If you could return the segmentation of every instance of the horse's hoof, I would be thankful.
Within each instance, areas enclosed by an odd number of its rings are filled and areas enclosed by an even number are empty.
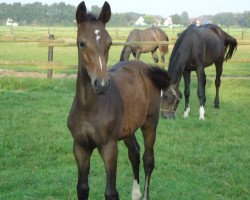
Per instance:
[[[206,117],[203,116],[199,117],[199,120],[205,120],[205,118]]]

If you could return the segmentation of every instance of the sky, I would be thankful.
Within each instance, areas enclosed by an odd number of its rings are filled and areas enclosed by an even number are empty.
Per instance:
[[[214,15],[218,13],[226,12],[241,13],[245,11],[250,11],[250,0],[107,0],[111,7],[112,13],[131,12],[135,12],[143,14],[157,15],[161,15],[162,17],[166,17],[170,15],[176,14],[180,14],[185,11],[187,11],[190,18],[197,17],[203,15]],[[0,0],[0,3],[7,3],[20,2],[24,4],[36,2],[41,2],[44,4],[50,4],[62,2],[76,6],[82,1],[70,0],[3,0],[5,1]],[[100,8],[103,4],[105,0],[85,0],[86,8],[90,9],[92,5],[98,5]]]

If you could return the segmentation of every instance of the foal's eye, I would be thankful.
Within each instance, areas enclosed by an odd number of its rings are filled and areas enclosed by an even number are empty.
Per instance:
[[[79,41],[79,47],[82,48],[86,47],[86,44],[85,43],[81,41],[80,43]]]

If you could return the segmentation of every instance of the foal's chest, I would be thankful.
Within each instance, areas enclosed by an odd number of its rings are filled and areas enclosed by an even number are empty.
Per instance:
[[[115,118],[112,118],[108,115],[103,112],[98,112],[94,115],[90,115],[83,111],[75,110],[70,113],[69,120],[69,128],[75,141],[79,142],[81,144],[86,145],[93,144],[94,146],[98,146],[103,144],[107,142],[110,138],[111,137],[116,137],[114,133],[118,134],[117,133],[116,127],[114,122]]]

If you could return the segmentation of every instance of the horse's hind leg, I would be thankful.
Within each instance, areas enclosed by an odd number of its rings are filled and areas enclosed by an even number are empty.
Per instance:
[[[151,52],[153,58],[155,63],[158,63],[159,61],[159,59],[157,55],[157,48]]]
[[[118,150],[117,145],[117,141],[109,141],[107,144],[102,146],[98,148],[99,153],[104,162],[106,174],[106,185],[105,196],[105,200],[119,200],[119,196],[117,191],[116,188],[116,178],[117,162]]]
[[[185,110],[183,116],[185,118],[187,118],[189,116],[190,108],[189,102],[190,92],[190,77],[191,71],[189,70],[184,70],[183,74],[185,89],[184,88],[185,102]]]
[[[223,69],[223,61],[222,61],[215,63],[216,69],[216,76],[215,83],[216,91],[216,95],[214,100],[214,104],[215,108],[219,108],[219,102],[220,104],[219,97],[219,90],[221,83],[221,79],[220,79]]]
[[[156,117],[151,116],[144,124],[141,129],[143,134],[144,140],[144,144],[145,152],[144,150],[143,160],[145,176],[144,195],[143,200],[148,200],[149,198],[149,192],[150,178],[154,168],[154,147],[156,132],[156,128],[158,121],[158,112]]]
[[[89,195],[88,177],[89,173],[90,165],[90,157],[92,153],[92,150],[88,150],[88,151],[84,149],[76,142],[74,142],[73,146],[73,150],[76,161],[78,168],[78,174],[77,193],[78,199],[85,200],[87,200]]]
[[[197,95],[199,99],[200,103],[200,107],[199,112],[200,114],[199,119],[204,120],[205,118],[205,108],[204,108],[206,100],[205,90],[206,82],[206,75],[204,69],[202,65],[199,65],[198,69],[196,71],[198,78],[198,88]]]
[[[168,46],[159,46],[159,49],[161,57],[161,63],[165,63],[165,56],[168,51]]]
[[[128,153],[129,159],[131,163],[133,171],[133,180],[132,196],[132,200],[139,200],[141,196],[139,181],[139,174],[140,156],[140,147],[136,139],[135,135],[132,135],[124,139],[124,143],[125,143],[128,149]]]

